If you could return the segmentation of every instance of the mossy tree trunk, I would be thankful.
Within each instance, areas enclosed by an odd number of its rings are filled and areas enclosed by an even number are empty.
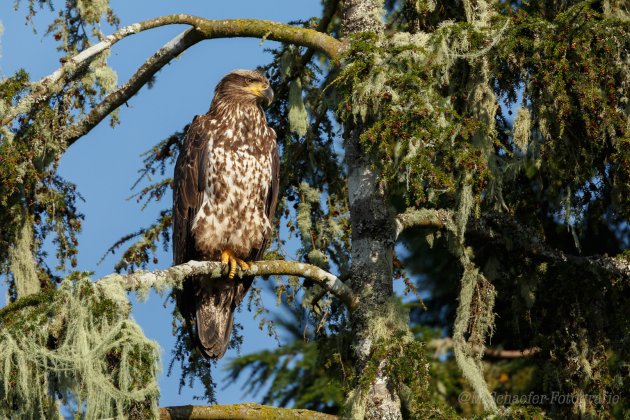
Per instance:
[[[407,319],[391,319],[405,316],[398,311],[392,310],[393,284],[393,255],[396,235],[395,214],[388,204],[385,188],[379,180],[378,171],[373,166],[370,158],[360,144],[360,136],[365,126],[359,123],[352,125],[351,121],[346,121],[347,127],[344,138],[348,173],[348,188],[352,234],[352,271],[351,287],[358,298],[358,307],[352,314],[352,326],[354,334],[355,386],[347,403],[348,415],[353,418],[378,419],[401,419],[401,400],[384,368],[387,360],[377,360],[375,347],[383,342],[383,332],[388,331],[393,334],[397,328],[408,331]],[[365,32],[382,33],[384,28],[381,20],[382,0],[345,0],[343,7],[343,29],[346,37],[356,33]]]

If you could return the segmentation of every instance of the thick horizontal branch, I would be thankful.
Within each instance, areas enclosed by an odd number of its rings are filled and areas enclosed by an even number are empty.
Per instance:
[[[246,37],[266,39],[299,45],[321,51],[333,59],[339,55],[342,43],[333,37],[321,32],[310,29],[264,20],[244,19],[211,20],[191,15],[180,14],[159,17],[130,25],[123,28],[68,60],[61,68],[33,84],[33,92],[25,97],[2,117],[1,124],[5,125],[10,123],[19,114],[29,112],[36,103],[46,100],[63,88],[64,82],[71,80],[83,71],[96,56],[127,36],[162,26],[178,24],[190,25],[195,29],[195,33],[200,37],[195,43],[202,39]]]
[[[483,352],[483,356],[488,358],[505,359],[512,359],[532,357],[540,352],[540,347],[534,347],[523,349],[508,350],[499,348],[492,348],[484,347]],[[453,339],[450,337],[446,337],[442,338],[434,339],[427,343],[427,346],[435,351],[435,357],[440,357],[453,348]],[[477,351],[474,347],[473,350]]]
[[[605,256],[578,256],[566,253],[550,246],[532,229],[520,223],[508,214],[492,212],[485,214],[477,219],[471,218],[467,231],[467,237],[483,238],[485,244],[490,242],[525,255],[536,256],[554,263],[563,263],[585,268],[595,272],[613,276],[630,283],[630,262],[622,259]],[[441,209],[414,209],[410,208],[396,217],[397,236],[405,230],[414,227],[419,227],[439,229],[449,229],[454,226],[453,215],[452,211]]]
[[[168,407],[160,409],[160,420],[183,420],[238,419],[242,420],[273,419],[301,419],[332,420],[338,418],[332,415],[304,409],[295,409],[281,408],[252,403],[243,403],[241,404],[205,406],[191,406],[193,405]]]
[[[125,84],[104,98],[102,102],[92,109],[88,115],[72,126],[64,130],[60,136],[69,146],[86,134],[112,112],[132,97],[160,70],[173,59],[190,47],[205,39],[214,38],[237,37],[257,37],[297,44],[325,52],[331,57],[336,57],[340,51],[341,42],[326,34],[316,31],[268,21],[246,19],[214,21],[187,15],[174,15],[158,18],[171,23],[184,23],[193,24],[195,28],[187,31],[175,38],[165,45],[143,64]]]
[[[410,228],[417,227],[440,229],[447,228],[448,224],[453,222],[453,214],[451,211],[442,209],[419,209],[409,208],[403,213],[399,214],[396,218],[396,239],[405,230]]]
[[[211,279],[217,279],[225,276],[222,263],[213,261],[189,261],[189,262],[161,270],[147,271],[138,271],[128,274],[111,274],[97,281],[97,284],[107,285],[109,283],[117,283],[127,290],[132,291],[139,291],[154,287],[161,289],[168,287],[180,288],[184,279],[188,277],[204,275]],[[313,265],[298,262],[281,260],[261,261],[250,263],[249,270],[238,270],[236,275],[240,277],[247,276],[290,275],[306,278],[321,286],[339,299],[352,311],[357,305],[357,299],[351,289],[334,275]]]
[[[630,282],[630,262],[624,259],[598,255],[586,256],[573,255],[549,246],[533,229],[521,224],[509,215],[501,213],[491,213],[471,222],[468,229],[469,235],[483,239],[484,243],[495,243],[509,250],[545,260],[553,263],[568,264],[586,269],[592,272],[607,276],[613,276],[618,280]]]

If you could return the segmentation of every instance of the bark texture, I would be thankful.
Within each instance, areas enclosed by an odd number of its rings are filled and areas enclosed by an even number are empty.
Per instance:
[[[383,0],[344,0],[343,9],[343,31],[345,35],[361,32],[367,32],[382,33],[384,29],[384,25],[382,20],[383,14]]]
[[[356,360],[355,375],[360,379],[368,363],[375,363],[372,359],[375,344],[387,338],[385,332],[392,332],[399,328],[407,328],[407,320],[399,319],[401,314],[390,309],[393,292],[393,258],[397,229],[395,216],[387,200],[383,185],[379,181],[379,173],[372,166],[369,158],[362,149],[359,140],[364,127],[360,123],[348,128],[345,134],[346,161],[348,169],[348,188],[352,234],[352,247],[351,286],[360,303],[352,315],[354,335],[354,348]],[[351,393],[349,415],[353,418],[378,419],[402,419],[400,399],[383,370],[386,360],[376,361],[379,366],[375,375],[369,379],[368,389],[357,388]],[[347,35],[360,32],[382,33],[382,0],[346,0],[343,5],[343,32]]]

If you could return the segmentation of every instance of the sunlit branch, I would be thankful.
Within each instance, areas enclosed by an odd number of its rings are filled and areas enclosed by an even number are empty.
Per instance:
[[[267,418],[330,420],[339,418],[333,415],[327,414],[305,409],[297,409],[281,408],[252,403],[244,403],[242,404],[203,406],[191,406],[193,405],[168,407],[160,409],[160,420],[184,420],[195,419],[199,420],[212,419],[238,419],[243,420]]]
[[[160,70],[173,59],[190,47],[204,39],[202,34],[197,29],[189,29],[173,39],[165,45],[146,61],[142,65],[130,79],[115,91],[108,95],[83,118],[77,123],[67,128],[61,133],[60,137],[64,139],[68,146],[72,144],[87,133],[105,118],[134,95]]]
[[[7,112],[1,121],[2,126],[8,124],[20,114],[29,112],[36,103],[46,100],[63,89],[64,83],[71,80],[83,71],[96,56],[127,36],[158,27],[162,26],[180,24],[189,25],[194,28],[194,32],[199,38],[196,42],[189,44],[186,48],[203,39],[246,37],[266,39],[299,45],[323,52],[332,58],[336,58],[340,52],[342,43],[333,37],[318,31],[265,20],[249,19],[238,19],[212,20],[190,15],[179,14],[159,17],[130,25],[123,28],[68,60],[63,66],[48,76],[33,84],[33,92],[20,100],[18,104]],[[156,71],[165,64],[164,62]]]
[[[107,285],[109,283],[117,283],[127,290],[132,291],[139,291],[154,287],[161,288],[171,287],[180,288],[184,279],[188,277],[204,275],[208,280],[221,278],[225,276],[221,263],[213,261],[189,261],[189,262],[161,270],[145,271],[138,271],[127,274],[111,274],[98,280],[97,284]],[[319,285],[338,298],[352,311],[357,305],[357,299],[351,289],[334,275],[313,265],[292,261],[274,260],[272,261],[261,261],[250,263],[249,270],[238,270],[236,275],[240,277],[247,276],[291,275],[305,278]]]
[[[419,209],[410,208],[396,217],[396,239],[405,230],[410,228],[417,227],[440,229],[446,228],[449,223],[453,224],[453,213],[450,211],[442,209]]]

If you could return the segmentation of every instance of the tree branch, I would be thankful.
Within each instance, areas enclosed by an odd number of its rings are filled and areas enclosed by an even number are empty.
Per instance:
[[[326,2],[323,16],[316,29],[319,32],[326,33],[329,26],[337,10],[340,0],[330,0],[332,1]],[[296,64],[295,63],[291,70],[289,80],[294,79],[312,59],[317,49],[310,47]]]
[[[24,98],[2,118],[1,125],[9,124],[18,114],[29,112],[36,103],[46,100],[63,88],[64,82],[71,80],[84,69],[100,53],[110,48],[116,43],[127,36],[165,25],[183,24],[192,26],[200,38],[190,46],[203,39],[246,37],[268,39],[280,42],[292,43],[321,51],[333,59],[339,55],[342,43],[333,37],[318,31],[265,20],[243,19],[210,20],[195,16],[181,14],[158,17],[130,25],[117,31],[100,42],[88,48],[70,59],[62,67],[33,85],[33,92]]]
[[[225,276],[222,263],[214,261],[191,261],[162,270],[146,271],[138,271],[128,274],[111,274],[98,280],[97,283],[105,287],[112,284],[119,284],[125,289],[131,291],[140,291],[153,287],[158,289],[167,287],[180,288],[184,279],[191,276],[205,275],[210,279],[217,279]],[[358,303],[357,299],[352,290],[334,275],[313,265],[299,262],[280,260],[262,261],[251,263],[249,270],[237,270],[238,277],[248,276],[291,275],[306,278],[319,285],[338,298],[351,310],[355,309]]]
[[[598,255],[588,256],[576,256],[554,248],[550,246],[531,228],[523,225],[509,215],[500,213],[491,213],[471,222],[468,231],[470,235],[481,238],[487,243],[495,243],[509,250],[514,250],[535,257],[541,258],[554,263],[569,264],[587,269],[593,272],[608,276],[613,276],[626,282],[630,282],[630,262],[624,259]]]
[[[304,419],[327,420],[337,419],[336,416],[305,409],[295,409],[281,408],[252,403],[244,403],[240,404],[205,406],[191,406],[193,405],[168,407],[160,409],[160,420],[189,420],[232,419],[251,420],[264,418],[287,419]]]
[[[196,29],[189,29],[171,40],[161,48],[151,57],[146,61],[142,65],[130,79],[115,91],[104,98],[103,101],[93,108],[85,117],[75,124],[64,129],[60,136],[66,142],[67,146],[71,145],[87,133],[111,113],[139,91],[154,75],[173,59],[190,47],[204,39],[203,34]]]
[[[624,259],[605,256],[578,256],[566,253],[550,246],[531,228],[521,224],[510,215],[496,212],[485,215],[478,219],[471,219],[467,231],[467,236],[482,238],[486,244],[489,242],[527,255],[536,256],[551,262],[570,264],[604,274],[614,276],[628,282],[630,281],[630,262]],[[396,217],[397,237],[405,230],[414,227],[421,227],[439,229],[449,229],[449,226],[454,226],[453,215],[452,211],[441,209],[418,209],[410,208]]]
[[[399,214],[396,218],[396,239],[405,230],[414,227],[419,227],[441,229],[447,228],[448,224],[453,224],[453,214],[451,211],[442,209],[421,209],[409,208],[403,213]]]
[[[524,349],[508,350],[497,348],[490,348],[484,347],[482,356],[490,358],[507,359],[526,358],[534,356],[540,352],[540,347],[533,347]],[[431,340],[427,343],[427,347],[435,351],[435,357],[437,358],[445,354],[445,353],[453,348],[453,339],[450,337],[444,337]],[[476,351],[479,349],[472,349]]]
[[[534,356],[540,352],[540,347],[533,347],[531,348],[522,349],[516,350],[511,350],[488,348],[484,348],[484,356],[490,358],[509,359],[526,358]]]
[[[59,83],[73,78],[87,67],[98,54],[108,49],[123,38],[136,33],[142,28],[137,23],[123,28],[108,36],[100,42],[86,49],[70,59],[61,67],[51,74],[32,84],[32,93],[24,98],[2,118],[1,125],[5,125],[9,123],[18,115],[22,113],[28,113],[35,104],[48,99],[52,95],[59,92],[63,87],[63,83]],[[142,30],[151,29],[150,24]]]

